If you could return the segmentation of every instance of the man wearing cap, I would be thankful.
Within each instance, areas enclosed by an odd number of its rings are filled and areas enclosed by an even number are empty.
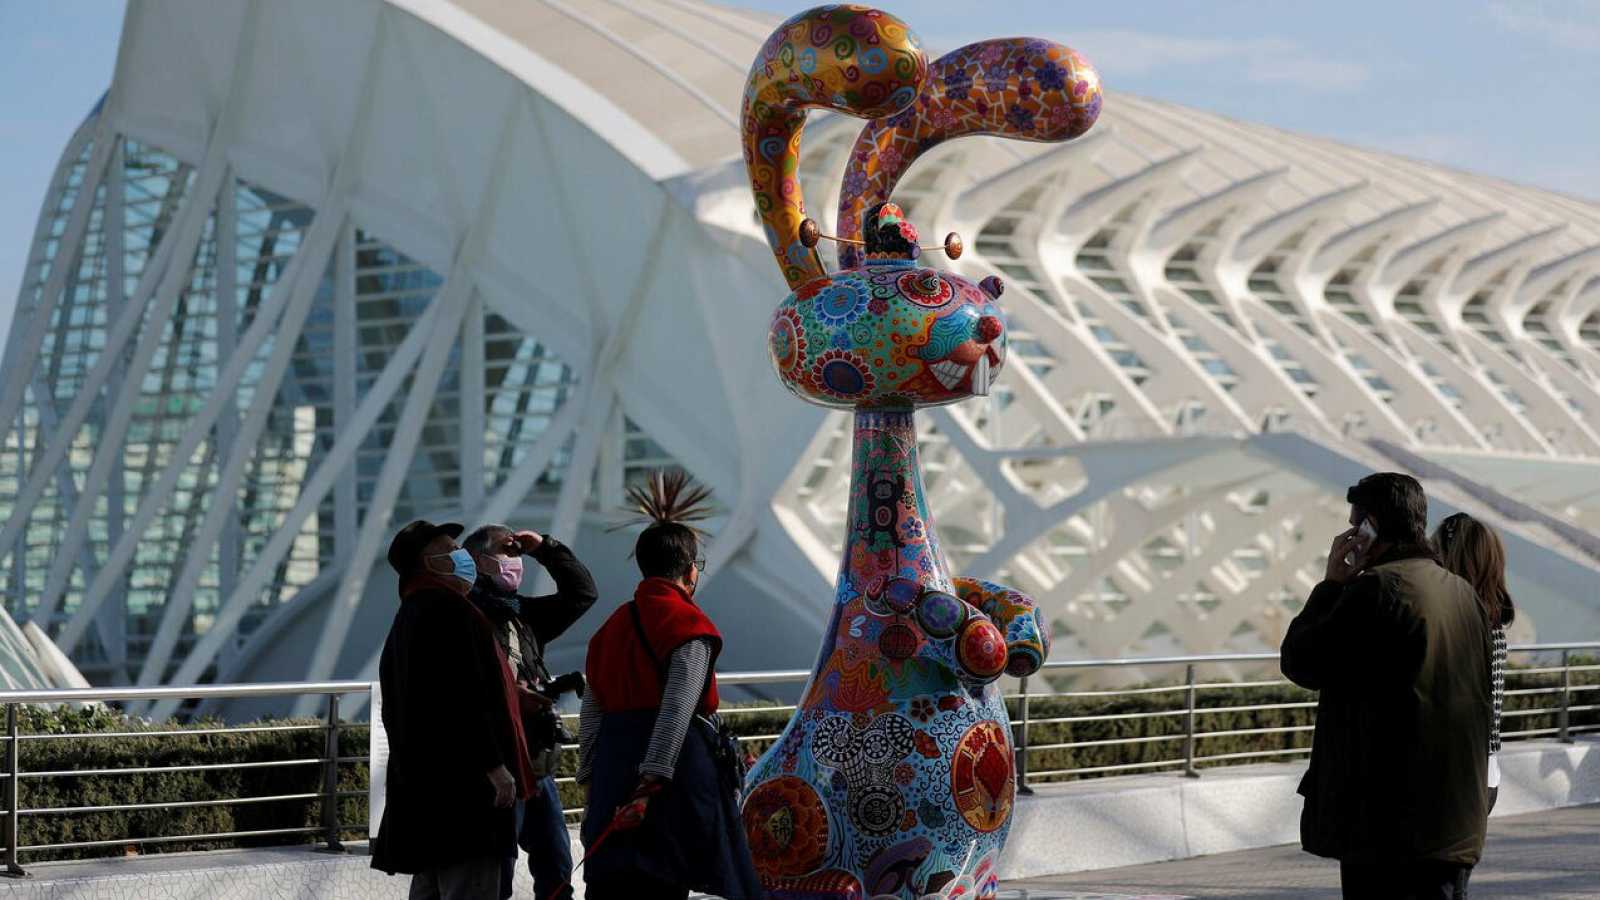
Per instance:
[[[513,803],[529,796],[534,784],[520,718],[514,678],[486,617],[466,599],[477,577],[473,557],[456,543],[463,526],[416,520],[401,530],[392,543],[387,558],[399,576],[400,605],[385,644],[380,663],[382,720],[390,745],[385,808],[373,849],[373,867],[386,873],[412,873],[411,900],[476,900],[499,895],[501,859],[514,849]]]

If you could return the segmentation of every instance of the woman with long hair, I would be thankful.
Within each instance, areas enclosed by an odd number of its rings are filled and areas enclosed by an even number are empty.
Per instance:
[[[1498,535],[1493,529],[1465,513],[1457,513],[1444,519],[1434,533],[1433,540],[1447,569],[1471,584],[1476,591],[1492,635],[1493,645],[1491,664],[1493,715],[1490,733],[1488,777],[1489,807],[1492,811],[1497,795],[1500,778],[1498,759],[1501,744],[1500,731],[1507,653],[1506,631],[1515,618],[1515,607],[1506,586],[1504,547]]]
[[[1492,639],[1492,649],[1490,670],[1493,711],[1489,737],[1487,776],[1488,810],[1492,812],[1497,797],[1500,780],[1498,757],[1501,746],[1501,718],[1507,655],[1507,629],[1515,617],[1515,607],[1505,583],[1505,551],[1499,536],[1493,529],[1465,513],[1457,513],[1443,519],[1431,538],[1445,568],[1471,584],[1477,593]],[[1456,900],[1466,900],[1471,868],[1463,872],[1455,893]]]

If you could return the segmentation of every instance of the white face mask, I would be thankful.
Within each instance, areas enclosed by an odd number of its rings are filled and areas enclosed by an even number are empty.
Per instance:
[[[508,592],[515,592],[520,586],[524,576],[523,561],[520,557],[511,558],[496,556],[484,557],[484,572],[498,588]]]

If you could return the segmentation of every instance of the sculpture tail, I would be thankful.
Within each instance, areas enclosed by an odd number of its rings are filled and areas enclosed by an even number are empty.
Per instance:
[[[884,12],[860,6],[822,6],[799,14],[780,25],[763,45],[749,72],[742,105],[741,124],[744,153],[756,206],[778,264],[791,288],[826,274],[816,252],[800,243],[799,226],[805,215],[799,179],[799,147],[807,108],[825,108],[872,120],[910,108],[924,86],[929,64],[918,40],[904,22]]]
[[[869,122],[858,137],[845,171],[836,227],[839,236],[857,237],[862,210],[889,198],[900,178],[923,153],[947,140],[970,135],[992,135],[1034,142],[1060,142],[1083,135],[1095,123],[1103,103],[1098,75],[1088,61],[1071,48],[1050,41],[1028,38],[1004,38],[976,42],[955,50],[935,61],[913,107],[888,118]],[[841,266],[848,269],[861,264],[859,248],[843,244],[840,255]]]

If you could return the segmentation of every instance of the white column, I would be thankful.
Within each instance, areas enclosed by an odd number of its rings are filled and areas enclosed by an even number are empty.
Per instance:
[[[107,258],[106,304],[108,320],[120,315],[125,304],[125,152],[122,139],[117,135],[115,151],[105,177],[105,198],[103,228]],[[99,635],[113,670],[113,681],[126,683],[126,643],[127,631],[126,582],[120,578],[115,580],[96,622]],[[125,460],[119,456],[114,465],[107,491],[107,551],[120,540],[125,532],[126,504]],[[116,371],[113,375],[114,382],[123,379],[126,372]],[[87,590],[79,602],[88,602]]]
[[[343,434],[350,423],[356,406],[355,391],[359,368],[355,281],[356,265],[356,230],[353,224],[346,223],[342,231],[335,259],[334,360],[333,370],[334,434]],[[335,534],[334,541],[335,551],[341,556],[354,548],[350,546],[357,527],[358,499],[355,474],[352,469],[339,479],[334,499]]]
[[[474,291],[462,325],[460,364],[460,494],[464,520],[474,517],[483,503],[485,489],[484,480],[486,375],[485,370],[485,320],[484,305],[481,295]]]
[[[238,352],[238,331],[239,309],[237,277],[237,199],[238,183],[231,177],[225,181],[216,216],[217,265],[216,298],[219,360],[232,360]],[[219,597],[228,596],[237,580],[241,541],[237,515],[229,515],[223,529],[219,544]],[[217,419],[214,438],[218,458],[225,460],[233,455],[237,442],[239,423],[235,388],[219,386],[214,392],[225,400]],[[213,492],[210,505],[233,509],[235,494],[224,495]]]

